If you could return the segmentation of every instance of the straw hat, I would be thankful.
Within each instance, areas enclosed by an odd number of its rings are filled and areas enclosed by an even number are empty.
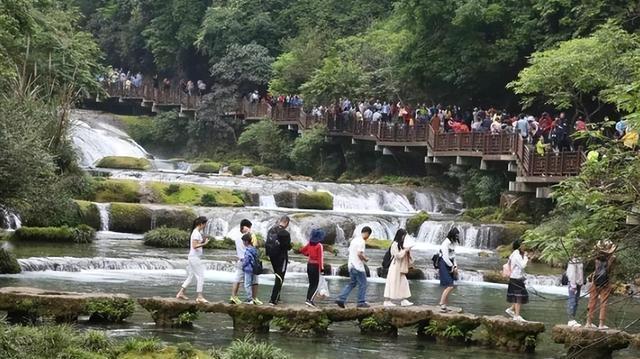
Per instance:
[[[609,240],[606,240],[602,241],[598,241],[595,247],[596,250],[601,253],[608,254],[612,254],[617,249],[617,245],[616,245],[612,242]]]

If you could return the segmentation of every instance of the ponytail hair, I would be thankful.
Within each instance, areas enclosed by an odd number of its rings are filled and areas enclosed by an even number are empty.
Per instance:
[[[202,216],[199,216],[201,217],[197,217],[193,222],[193,224],[191,230],[191,231],[195,230],[198,226],[202,224],[206,224],[208,220],[206,217]]]

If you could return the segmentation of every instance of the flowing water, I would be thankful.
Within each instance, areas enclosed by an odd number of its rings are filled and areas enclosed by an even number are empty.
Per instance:
[[[209,217],[205,232],[212,236],[238,238],[240,219],[247,218],[253,222],[253,230],[264,235],[280,216],[287,213],[291,218],[290,231],[295,242],[305,243],[312,228],[323,227],[336,241],[337,255],[327,255],[326,262],[332,265],[332,275],[327,277],[332,294],[337,294],[347,281],[337,276],[337,268],[345,263],[348,243],[366,225],[373,229],[373,238],[392,239],[397,230],[405,226],[408,217],[420,210],[431,212],[431,219],[422,224],[417,234],[408,241],[414,241],[415,266],[424,271],[426,281],[411,281],[412,299],[416,304],[436,304],[441,292],[430,258],[438,249],[447,232],[455,225],[461,230],[462,245],[457,250],[461,281],[451,297],[451,305],[463,307],[469,313],[489,315],[501,315],[505,308],[506,285],[484,282],[485,272],[498,270],[502,264],[493,251],[503,240],[501,226],[460,222],[455,215],[462,209],[461,199],[455,194],[438,188],[406,188],[390,186],[265,179],[191,174],[188,164],[155,159],[153,171],[104,170],[114,178],[177,183],[192,183],[248,191],[259,195],[258,207],[234,208],[193,207],[194,212]],[[0,286],[32,286],[55,290],[120,292],[135,296],[173,296],[185,276],[186,250],[144,247],[141,235],[110,232],[110,204],[98,204],[101,230],[95,243],[81,245],[29,243],[5,243],[15,253],[24,272],[16,275],[0,275]],[[519,358],[524,356],[476,348],[450,347],[418,339],[412,329],[401,329],[398,338],[378,338],[360,335],[354,323],[340,323],[331,326],[327,338],[291,338],[273,331],[266,336],[269,341],[291,353],[293,358],[428,358],[432,357],[465,358]],[[104,156],[118,155],[140,157],[153,157],[115,126],[109,115],[80,111],[74,113],[73,141],[84,166],[91,167]],[[113,336],[122,337],[133,335],[157,336],[168,342],[188,341],[199,347],[226,346],[235,336],[230,318],[224,315],[203,315],[192,330],[155,328],[149,314],[139,307],[126,324],[100,326],[82,325],[105,329]],[[541,338],[535,358],[557,357],[564,353],[562,346],[553,344],[549,335],[552,326],[565,321],[566,288],[559,285],[560,274],[555,270],[531,267],[538,275],[528,275],[527,282],[532,294],[531,303],[524,307],[523,316],[528,319],[543,321],[548,330]],[[205,293],[210,300],[227,300],[234,271],[235,250],[205,251],[206,280]],[[274,195],[283,191],[310,191],[327,191],[334,197],[334,211],[324,211],[278,208]],[[305,258],[293,254],[284,288],[287,303],[303,303],[307,285]],[[626,326],[640,315],[636,301],[615,298],[610,313],[610,326]],[[383,250],[367,250],[372,277],[366,291],[370,302],[381,303],[384,281],[375,274],[384,254]],[[273,275],[260,275],[259,298],[266,299],[273,283]],[[20,226],[19,215],[2,210],[4,228],[15,229]],[[620,358],[640,357],[638,351],[626,350],[615,354]],[[172,206],[148,205],[153,213],[150,226],[155,227],[155,212]],[[586,304],[583,299],[580,306],[580,319],[584,318]],[[640,331],[636,323],[630,331]]]
[[[22,226],[22,222],[20,216],[12,211],[5,209],[0,207],[0,220],[3,222],[0,222],[0,228],[11,231],[18,229]]]

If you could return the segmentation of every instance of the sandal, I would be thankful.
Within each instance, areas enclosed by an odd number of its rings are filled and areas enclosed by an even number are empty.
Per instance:
[[[177,294],[176,297],[176,299],[187,300],[189,299],[186,295],[182,294]]]
[[[210,302],[208,301],[204,298],[198,298],[194,301],[198,304],[206,304]]]

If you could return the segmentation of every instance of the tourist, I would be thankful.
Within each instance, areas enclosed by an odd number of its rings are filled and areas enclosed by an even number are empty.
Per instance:
[[[187,83],[187,95],[189,96],[193,96],[194,94],[195,86],[192,80],[188,80]]]
[[[627,126],[626,122],[627,121],[621,118],[615,125],[616,134],[616,138],[621,138],[625,135]]]
[[[549,145],[544,143],[544,137],[542,136],[541,135],[536,143],[535,149],[536,147],[536,153],[541,156],[544,156],[546,151],[549,146]]]
[[[152,79],[153,95],[154,102],[157,98],[159,89],[159,81],[158,74],[155,74]]]
[[[307,292],[306,300],[305,304],[311,307],[315,307],[314,299],[317,293],[320,276],[323,271],[324,265],[324,255],[322,242],[325,236],[325,232],[320,229],[313,229],[311,233],[309,243],[301,249],[300,253],[308,257],[307,270],[309,285]]]
[[[578,327],[582,326],[576,321],[576,315],[578,303],[580,298],[582,285],[584,284],[583,264],[580,259],[574,256],[568,263],[566,271],[566,275],[568,287],[568,300],[567,302],[568,326],[573,327]]]
[[[519,239],[513,242],[513,251],[509,258],[508,263],[510,271],[510,277],[507,292],[507,302],[512,303],[512,306],[506,309],[505,312],[516,321],[525,321],[520,314],[522,304],[527,304],[529,299],[527,290],[525,286],[525,277],[524,268],[527,266],[528,258],[522,247],[522,241]]]
[[[251,232],[252,228],[252,224],[247,218],[240,221],[240,230],[241,236],[235,240],[236,253],[238,260],[236,265],[235,280],[232,286],[232,293],[230,299],[230,304],[239,304],[242,302],[238,296],[240,284],[244,282],[245,274],[243,270],[243,261],[245,257],[245,252],[246,248],[242,240],[242,236],[246,234],[250,234],[252,238],[252,245],[257,248],[258,242],[257,237]],[[253,301],[260,306],[262,303],[257,297],[258,283],[254,282],[252,290]]]
[[[439,260],[438,264],[439,268],[440,287],[444,287],[440,300],[440,311],[444,313],[449,312],[448,305],[448,296],[454,288],[454,282],[457,280],[458,272],[457,262],[455,256],[455,249],[460,243],[459,232],[458,228],[454,227],[448,233],[446,238],[441,245],[439,252]]]
[[[527,119],[525,115],[524,114],[520,114],[515,126],[516,132],[524,139],[522,140],[527,140],[529,135],[529,124]]]
[[[635,129],[630,126],[629,126],[625,128],[626,133],[622,136],[621,141],[622,141],[624,146],[633,150],[635,149],[638,143],[639,137],[638,133]]]
[[[595,265],[595,270],[589,277],[590,286],[589,290],[588,313],[585,328],[597,328],[592,322],[593,317],[598,306],[599,306],[599,324],[598,329],[609,329],[605,324],[606,318],[607,301],[612,291],[611,281],[613,266],[616,258],[613,254],[618,247],[609,240],[598,241],[595,248],[596,252]]]
[[[259,261],[260,261],[257,249],[253,246],[252,242],[253,238],[251,233],[247,233],[242,236],[242,241],[245,248],[245,255],[242,262],[243,264],[242,268],[244,273],[244,284],[246,295],[246,299],[245,304],[254,304],[258,305],[261,303],[254,301],[253,287],[257,285],[257,275],[261,274],[259,268]]]
[[[280,294],[286,272],[289,259],[288,256],[288,252],[292,247],[290,234],[287,230],[290,220],[288,216],[282,216],[279,220],[276,226],[273,227],[268,231],[267,238],[265,245],[266,252],[270,259],[274,271],[275,279],[269,304],[272,305],[277,305],[280,300]]]
[[[410,306],[414,304],[408,300],[411,296],[409,284],[406,276],[409,270],[409,267],[413,261],[410,250],[410,246],[405,246],[405,239],[408,231],[400,228],[396,233],[394,240],[391,245],[390,252],[392,259],[386,278],[384,293],[384,306],[395,306],[392,300],[399,300],[401,306]]]
[[[199,93],[200,98],[201,97],[205,94],[207,86],[205,82],[201,80],[198,80],[197,85]]]
[[[369,306],[365,299],[367,284],[367,280],[365,263],[369,260],[365,255],[365,243],[371,235],[372,231],[370,227],[366,226],[361,229],[361,237],[355,238],[351,241],[349,248],[348,266],[350,281],[341,293],[336,301],[337,305],[342,308],[345,308],[345,303],[347,298],[353,289],[358,285],[358,298],[357,307],[362,308],[368,308]]]
[[[194,278],[196,279],[196,290],[197,294],[196,303],[209,303],[203,296],[204,275],[205,267],[201,260],[203,253],[203,247],[207,245],[209,241],[208,237],[203,239],[202,231],[203,231],[207,222],[207,217],[200,216],[194,220],[190,240],[190,249],[188,259],[187,271],[188,275],[176,296],[177,299],[189,300],[185,293],[186,289]]]

